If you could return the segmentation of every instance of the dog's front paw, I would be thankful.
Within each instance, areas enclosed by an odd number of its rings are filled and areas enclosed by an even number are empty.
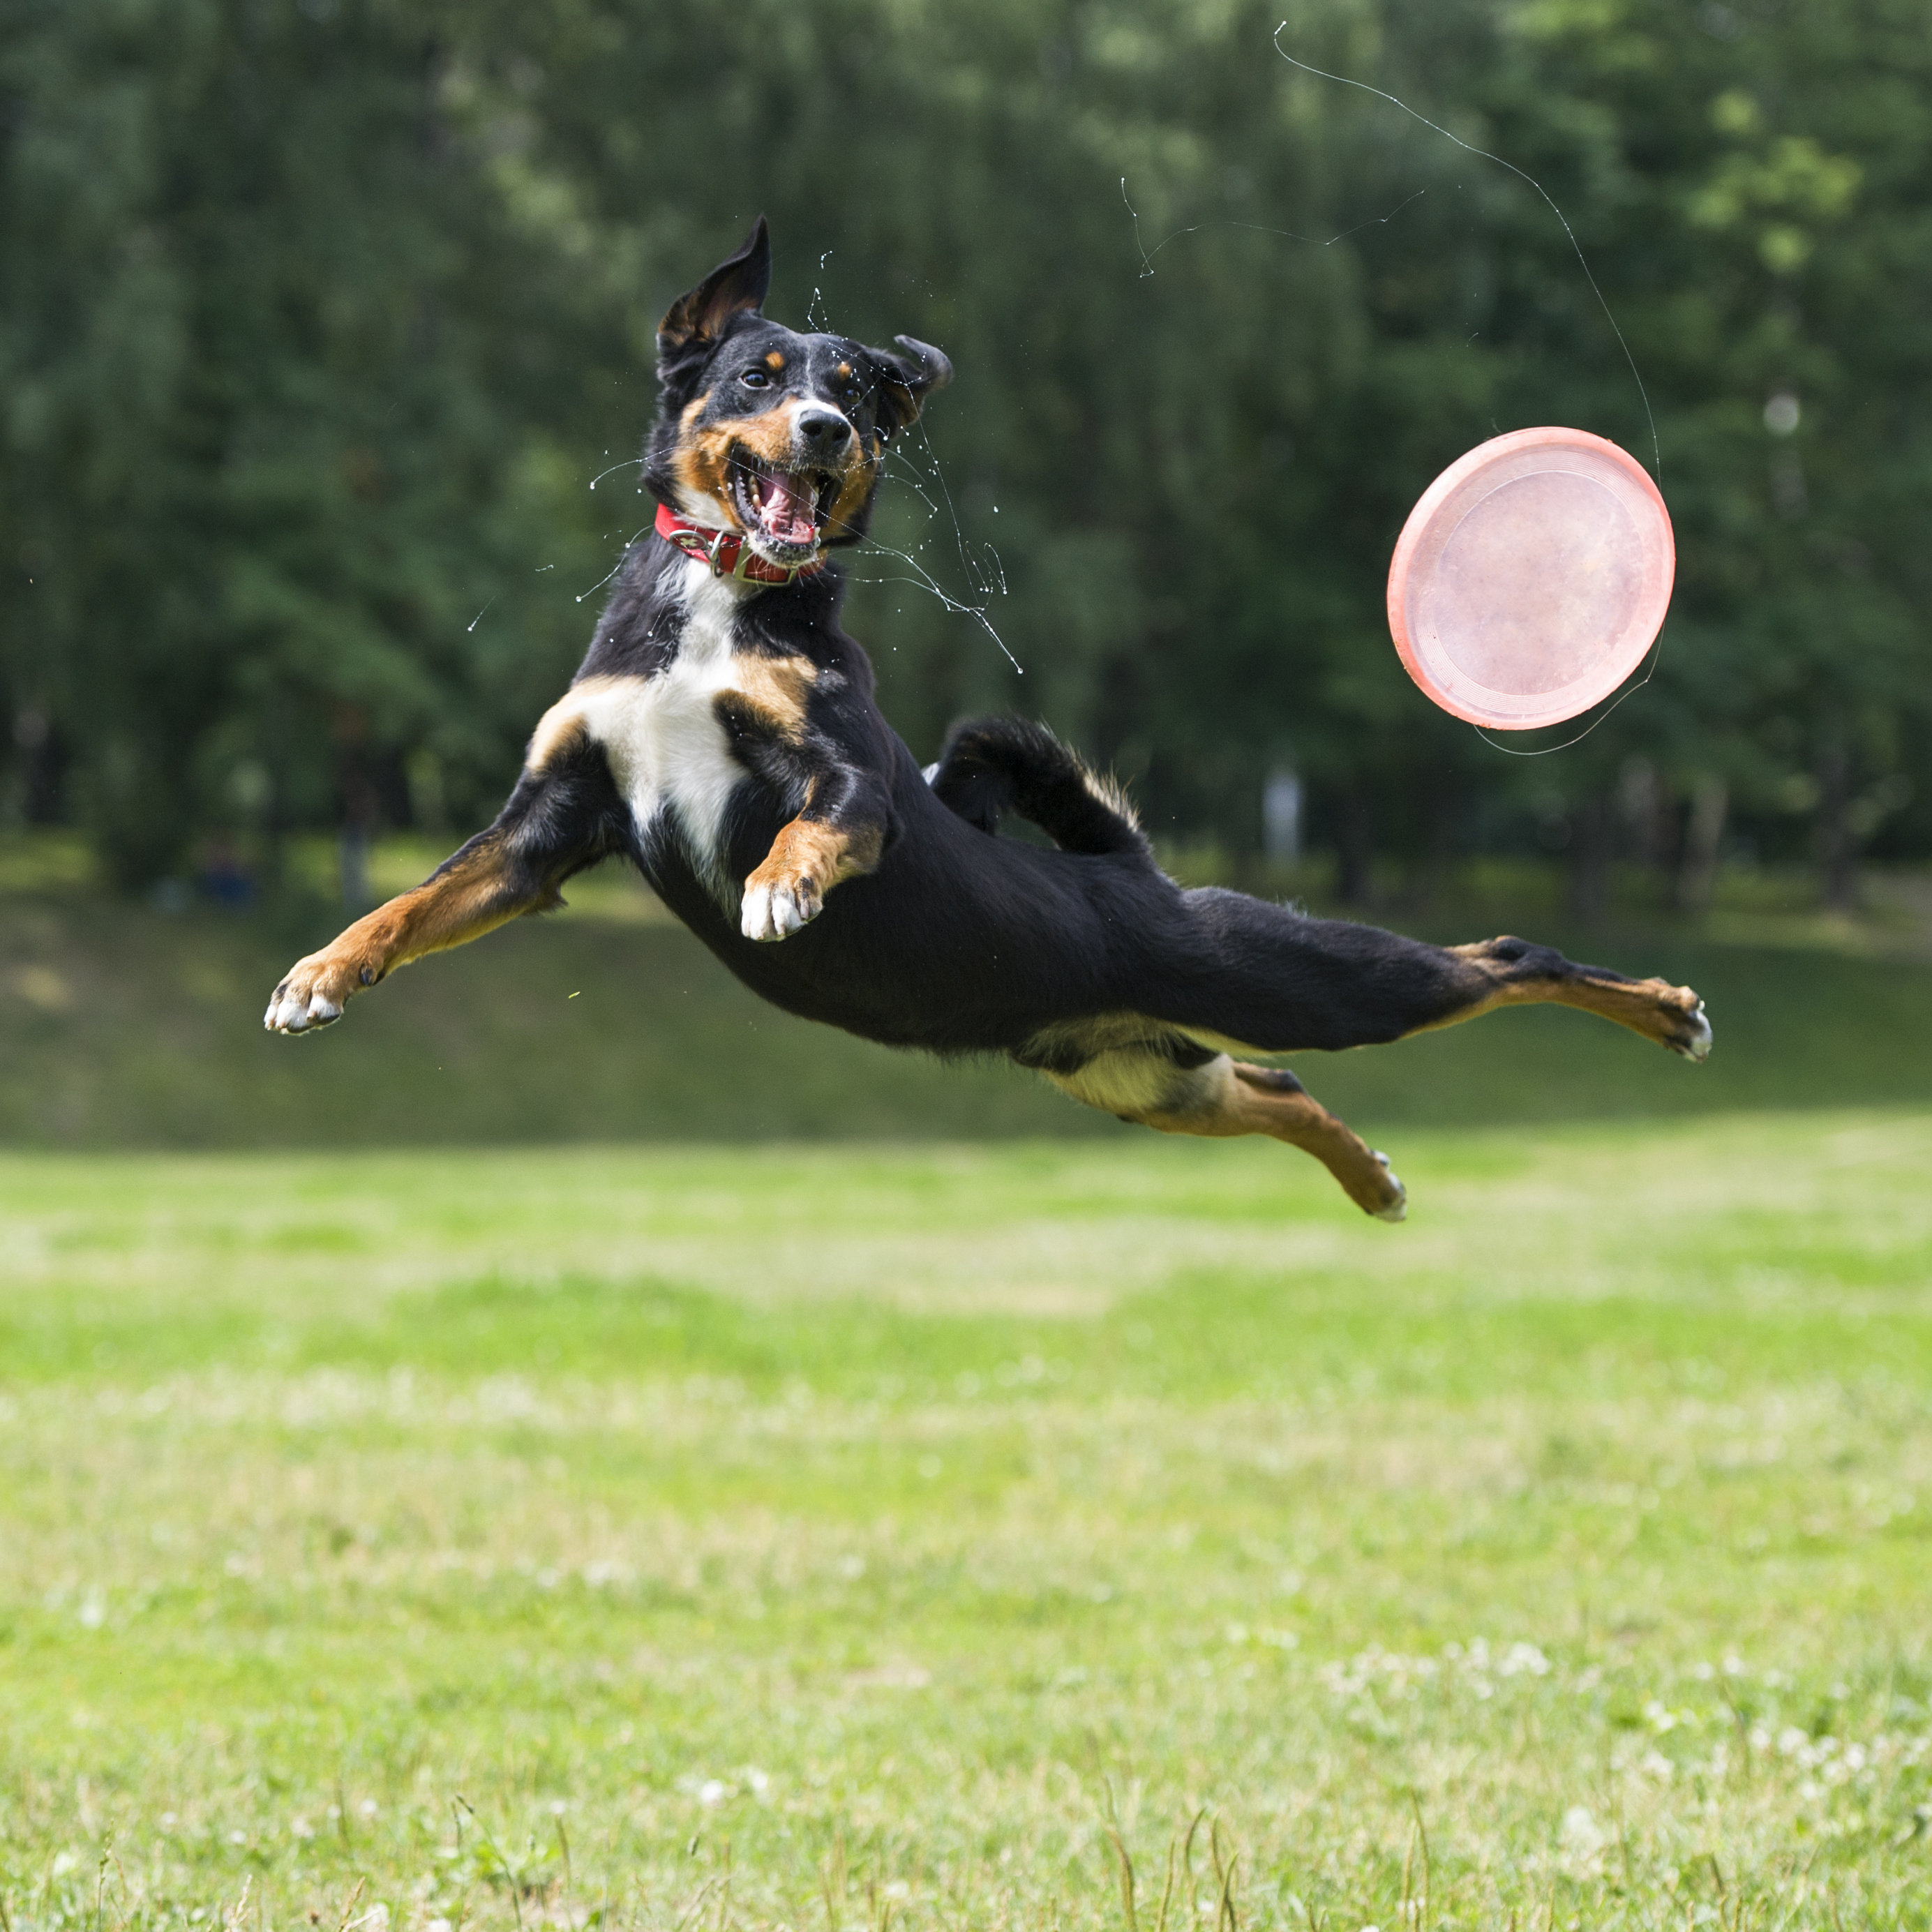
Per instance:
[[[273,992],[262,1022],[266,1030],[292,1034],[318,1030],[339,1020],[350,994],[369,982],[359,962],[330,950],[310,956],[298,962]]]
[[[767,878],[756,872],[746,881],[741,916],[741,931],[745,937],[756,942],[772,942],[788,938],[820,914],[824,899],[811,880],[796,877],[788,879]]]

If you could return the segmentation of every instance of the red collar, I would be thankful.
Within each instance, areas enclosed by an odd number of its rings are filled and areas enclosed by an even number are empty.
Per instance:
[[[759,556],[737,532],[703,526],[677,516],[667,505],[658,505],[654,527],[657,534],[687,554],[708,562],[716,577],[767,585],[783,585],[823,569],[826,560],[820,556],[795,567],[775,564]]]

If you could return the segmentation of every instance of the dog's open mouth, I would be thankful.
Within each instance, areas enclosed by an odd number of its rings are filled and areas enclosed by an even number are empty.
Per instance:
[[[730,473],[735,507],[747,530],[770,548],[783,551],[808,552],[815,550],[836,490],[837,479],[825,472],[784,470],[762,461],[740,448],[733,454]]]

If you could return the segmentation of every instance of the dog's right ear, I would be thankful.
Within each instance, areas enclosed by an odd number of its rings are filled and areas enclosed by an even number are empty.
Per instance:
[[[661,364],[676,362],[690,350],[706,347],[716,340],[736,314],[759,310],[767,292],[772,270],[766,220],[760,214],[746,243],[698,284],[674,302],[658,327],[658,346]]]

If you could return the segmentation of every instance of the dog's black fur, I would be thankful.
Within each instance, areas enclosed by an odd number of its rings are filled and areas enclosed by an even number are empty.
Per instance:
[[[658,499],[702,530],[730,532],[779,584],[741,583],[654,533],[632,549],[572,688],[538,727],[522,777],[498,819],[432,876],[295,968],[272,999],[266,1024],[297,1032],[338,1018],[347,998],[406,961],[553,904],[572,874],[622,854],[734,974],[776,1006],[878,1041],[948,1054],[997,1051],[1046,1073],[1077,1098],[1168,1131],[1270,1133],[1316,1152],[1367,1211],[1400,1219],[1404,1196],[1384,1162],[1310,1098],[1292,1075],[1231,1060],[1231,1049],[1277,1053],[1383,1042],[1511,1002],[1553,1000],[1596,1010],[1694,1058],[1711,1036],[1694,993],[1584,966],[1514,938],[1444,950],[1365,926],[1316,919],[1226,890],[1182,890],[1161,871],[1125,799],[1040,726],[1009,719],[957,728],[928,778],[876,707],[869,661],[838,623],[842,581],[824,556],[863,536],[886,445],[952,374],[940,352],[904,337],[888,352],[828,334],[800,335],[762,316],[770,255],[762,220],[742,248],[671,308],[659,336],[662,402],[644,472]],[[1042,827],[1054,849],[998,836],[1003,812]]]

